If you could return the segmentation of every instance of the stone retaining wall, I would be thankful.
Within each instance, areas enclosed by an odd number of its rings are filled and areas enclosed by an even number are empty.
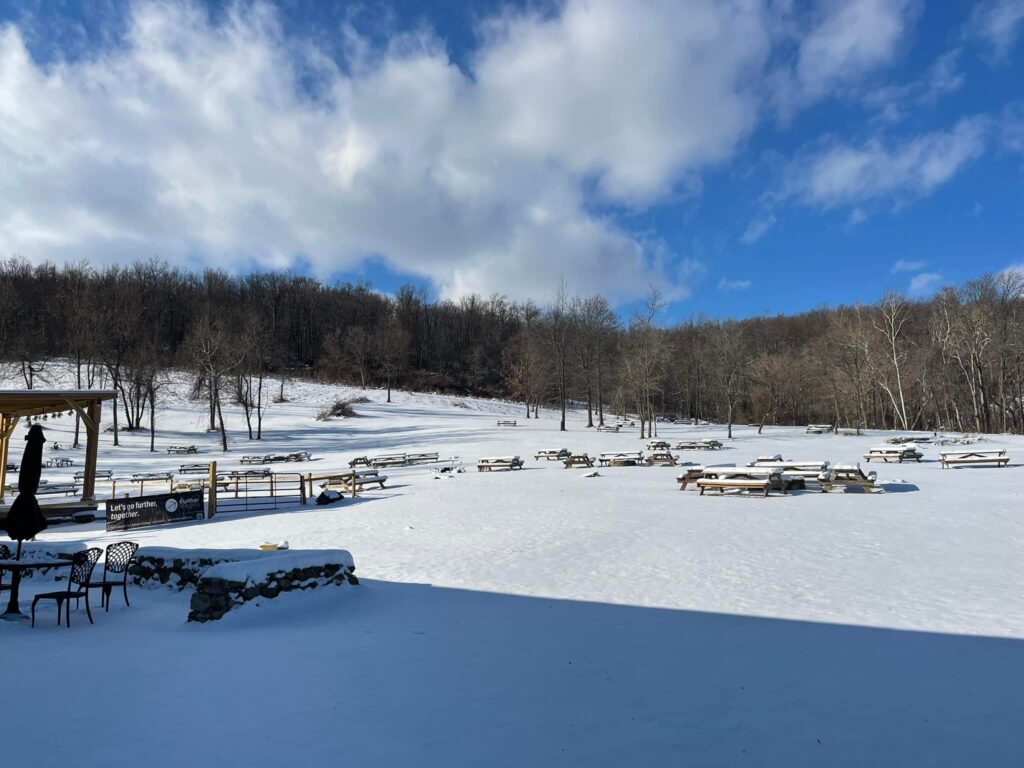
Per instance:
[[[222,578],[215,575],[201,577],[192,596],[188,622],[205,622],[219,619],[234,608],[247,602],[261,598],[272,599],[285,592],[312,589],[330,586],[341,586],[347,582],[354,585],[359,583],[350,565],[335,564],[313,565],[275,571],[257,579]]]

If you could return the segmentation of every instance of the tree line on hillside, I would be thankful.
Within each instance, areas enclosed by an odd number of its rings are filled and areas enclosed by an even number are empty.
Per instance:
[[[874,305],[824,308],[799,315],[720,320],[698,317],[667,327],[658,323],[663,308],[656,290],[633,316],[623,321],[604,298],[574,296],[563,286],[543,304],[512,302],[501,296],[429,301],[424,291],[406,285],[393,296],[378,294],[365,285],[327,284],[310,277],[275,272],[234,276],[221,271],[189,272],[155,261],[95,269],[87,264],[37,265],[15,258],[0,262],[0,359],[15,369],[27,388],[45,385],[51,360],[69,361],[80,389],[104,383],[119,392],[113,430],[148,430],[153,447],[157,407],[170,370],[190,371],[194,395],[228,448],[221,404],[241,405],[251,439],[261,438],[263,415],[273,400],[284,399],[284,380],[297,377],[386,388],[404,389],[511,398],[521,402],[527,419],[545,405],[560,410],[563,429],[567,408],[583,409],[588,427],[603,424],[611,413],[635,415],[642,437],[657,432],[657,417],[676,416],[728,423],[781,424],[833,423],[844,428],[933,429],[1024,433],[1024,277],[1014,271],[985,276],[918,302],[890,292]]]

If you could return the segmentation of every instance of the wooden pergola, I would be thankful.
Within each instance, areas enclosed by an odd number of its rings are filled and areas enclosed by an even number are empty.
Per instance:
[[[110,390],[34,390],[0,390],[0,504],[4,504],[10,439],[21,418],[68,411],[76,411],[86,430],[86,449],[81,502],[85,504],[95,504],[95,477],[102,401],[116,400],[117,392]]]

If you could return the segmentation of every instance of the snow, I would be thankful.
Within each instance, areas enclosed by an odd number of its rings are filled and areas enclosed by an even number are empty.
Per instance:
[[[203,571],[203,577],[242,582],[252,581],[257,582],[263,581],[270,574],[315,566],[334,565],[342,566],[350,569],[354,568],[354,561],[350,552],[343,550],[312,550],[300,552],[262,551],[257,550],[256,557],[232,562],[224,562]]]
[[[232,453],[223,458],[216,433],[205,434],[202,407],[184,400],[185,384],[158,416],[158,454],[148,454],[148,434],[126,435],[118,449],[104,433],[99,465],[120,475],[177,469],[183,458],[164,454],[167,445],[196,444],[201,451],[187,462],[214,460],[229,470],[247,453],[310,451],[314,458],[302,472],[342,471],[356,455],[432,451],[469,469],[438,482],[432,465],[390,468],[386,489],[368,489],[356,499],[271,512],[223,513],[211,520],[121,533],[105,533],[102,522],[52,527],[39,538],[45,544],[101,546],[128,538],[150,548],[241,550],[254,558],[304,556],[307,550],[347,550],[358,562],[359,587],[288,595],[235,610],[216,623],[186,624],[190,591],[134,590],[130,609],[117,601],[90,626],[83,611],[73,613],[71,630],[55,627],[55,608],[41,605],[36,629],[0,621],[0,649],[23,662],[5,666],[4,691],[19,696],[1,721],[16,754],[33,765],[116,764],[135,754],[148,765],[305,765],[339,760],[371,766],[674,765],[1008,765],[1019,761],[1024,669],[1023,438],[991,435],[985,447],[1008,451],[1008,468],[939,469],[937,448],[922,442],[923,462],[878,466],[882,494],[818,494],[743,498],[680,492],[672,467],[608,467],[584,484],[558,462],[531,460],[538,449],[555,444],[594,455],[642,448],[638,430],[597,433],[574,411],[563,434],[552,411],[528,421],[516,404],[439,395],[371,392],[306,383],[289,384],[290,402],[271,406],[258,449],[246,441],[241,412],[226,407]],[[685,451],[683,460],[745,464],[759,456],[783,455],[851,465],[888,433],[807,435],[804,428],[734,428],[735,439],[726,441],[724,427],[659,425],[658,437],[671,441],[713,437],[727,443],[722,451]],[[313,416],[336,398],[368,395],[358,418],[316,422]],[[62,720],[64,704],[54,690],[92,690],[104,704]],[[478,473],[473,466],[480,457],[529,456],[522,472]],[[63,445],[74,423],[65,417],[47,430]],[[286,540],[291,551],[260,553],[259,542]],[[53,583],[39,577],[25,582],[26,596]],[[74,469],[44,469],[51,481],[68,477]],[[517,418],[516,429],[496,427],[496,417]],[[62,721],[60,740],[51,736],[54,719]]]

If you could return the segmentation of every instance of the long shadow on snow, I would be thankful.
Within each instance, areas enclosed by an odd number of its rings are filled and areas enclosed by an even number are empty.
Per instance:
[[[77,713],[81,732],[75,739],[49,739],[49,696],[23,696],[6,721],[23,745],[46,744],[48,757],[87,755],[98,765],[122,755],[125,734],[146,747],[148,765],[233,763],[248,766],[321,764],[342,753],[352,765],[542,766],[707,765],[811,766],[848,765],[1009,765],[1019,759],[1020,681],[1024,663],[1024,643],[1015,640],[515,596],[505,594],[366,580],[361,587],[293,595],[244,608],[215,625],[183,626],[185,602],[136,591],[132,609],[116,606],[93,627],[77,622],[72,654],[66,629],[7,634],[10,641],[47,660],[48,676],[67,689],[91,683],[100,669],[133,680],[134,694]],[[9,666],[5,680],[11,691],[39,690],[38,669],[29,664]],[[230,723],[230,738],[216,737]]]

